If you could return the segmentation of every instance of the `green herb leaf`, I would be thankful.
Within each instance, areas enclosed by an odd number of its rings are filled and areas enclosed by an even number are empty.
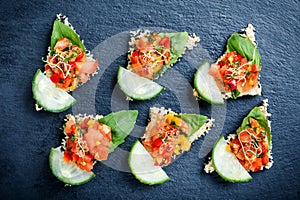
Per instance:
[[[64,61],[66,63],[67,63],[73,58],[77,57],[77,55],[73,54],[71,54],[71,56],[65,58]]]
[[[237,90],[232,90],[231,93],[233,99],[237,99],[238,95],[239,97],[240,92]]]
[[[111,128],[112,132],[112,142],[113,144],[111,148],[110,147],[110,152],[113,152],[115,148],[124,142],[126,137],[130,134],[133,129],[136,122],[136,119],[138,115],[138,111],[136,110],[124,110],[118,112],[112,113],[98,120],[100,124],[101,123],[105,124]]]
[[[64,63],[68,63],[70,61],[71,57],[68,57],[64,59]]]
[[[80,128],[78,127],[77,129],[81,138],[82,137],[84,136],[84,131]]]
[[[188,41],[188,33],[186,32],[179,32],[175,33],[159,33],[159,37],[163,38],[164,37],[169,37],[170,39],[171,44],[170,49],[171,47],[170,55],[171,53],[171,58],[170,62],[166,65],[163,66],[159,71],[154,74],[154,79],[156,79],[161,75],[169,68],[171,64],[173,64],[177,62],[179,57],[181,56],[185,49],[187,41]]]
[[[156,50],[161,53],[163,49],[164,48],[157,48]]]
[[[164,37],[168,37],[170,38],[171,46],[171,53],[175,55],[171,60],[169,65],[174,63],[177,62],[178,58],[181,56],[185,49],[187,41],[188,41],[188,33],[186,32],[178,32],[174,33],[161,33],[160,32],[159,37],[163,38]]]
[[[207,119],[207,117],[202,115],[192,114],[180,114],[176,116],[180,118],[189,125],[191,132],[189,136],[188,134],[188,137],[192,135],[197,131],[206,123]]]
[[[227,50],[227,52],[231,52],[236,51],[243,57],[247,58],[249,61],[253,61],[253,64],[258,64],[256,65],[262,66],[261,63],[261,57],[259,52],[249,38],[240,36],[238,33],[233,33],[229,39],[228,39],[226,48]]]
[[[68,26],[57,20],[54,21],[53,29],[51,37],[51,51],[53,51],[55,45],[60,38],[64,38],[65,37],[69,39],[72,43],[80,47],[83,51],[84,52],[86,51],[84,46],[79,37],[75,32],[74,30],[73,30]]]

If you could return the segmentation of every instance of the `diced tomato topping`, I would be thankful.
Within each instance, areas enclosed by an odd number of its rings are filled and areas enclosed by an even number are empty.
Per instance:
[[[240,143],[238,139],[239,138],[235,138],[230,142],[237,145],[240,145]]]
[[[258,72],[260,71],[260,70],[259,66],[255,64],[252,64],[251,67],[251,72],[255,72],[253,73]]]
[[[79,62],[83,61],[84,56],[85,58],[85,53],[84,52],[80,52],[78,56],[76,57],[75,62]]]
[[[59,83],[60,81],[59,75],[55,73],[50,77],[50,78],[53,83]]]
[[[169,37],[165,37],[161,39],[159,43],[160,44],[164,47],[166,48],[170,48],[170,38]]]
[[[46,65],[45,68],[46,71],[52,68],[48,65]]]
[[[227,70],[224,66],[223,68],[220,68],[219,71],[220,75],[223,76],[224,76]],[[231,81],[229,79],[225,79],[224,81]]]
[[[64,154],[64,161],[68,163],[71,159],[71,158],[68,153],[68,152],[65,151]]]
[[[74,132],[76,129],[76,125],[74,123],[71,127],[71,131]]]
[[[85,155],[83,158],[81,157],[78,159],[77,164],[80,168],[89,172],[92,170],[93,166],[93,157],[89,154]]]
[[[263,144],[262,147],[262,153],[265,154],[269,151],[268,146],[267,144]]]
[[[237,154],[241,146],[241,145],[238,139],[237,138],[233,139],[230,143],[231,151],[236,154]]]
[[[138,64],[139,58],[137,57],[131,57],[130,59],[133,66],[133,67],[136,67],[140,65],[138,65],[134,66],[136,64]]]
[[[224,66],[225,64],[225,62],[223,61],[221,61],[218,63],[220,67]]]
[[[154,141],[154,146],[159,147],[163,144],[163,141],[159,138]]]
[[[243,131],[239,133],[239,136],[238,136],[241,142],[247,142],[247,143],[251,142],[252,138],[251,139],[251,135],[248,135],[250,134],[246,131]]]
[[[47,59],[47,61],[52,63],[53,64],[57,64],[57,59],[52,56],[48,56]]]
[[[252,165],[250,169],[253,173],[254,172],[259,171],[263,165],[262,160],[262,158],[256,158],[256,159],[253,163],[252,161]]]
[[[138,57],[139,55],[139,50],[135,50],[132,54],[133,57]]]
[[[57,64],[58,62],[59,61],[55,58],[53,58],[51,62],[54,64]]]
[[[240,62],[243,58],[240,54],[237,54],[237,58]]]
[[[233,58],[233,62],[235,62],[239,61],[239,58],[236,54]]]
[[[72,152],[76,152],[77,150],[76,144],[74,143],[75,142],[70,139],[69,138],[66,142],[66,146],[68,151]]]
[[[63,81],[62,87],[65,88],[69,87],[73,81],[73,78],[69,77],[66,77]]]
[[[265,165],[269,162],[269,158],[268,155],[266,155],[262,157],[262,164]]]
[[[166,63],[166,64],[169,63],[170,59],[171,61],[171,54],[169,52],[165,52],[167,53],[164,53],[164,59]]]
[[[69,62],[70,66],[71,64],[70,70],[72,70],[76,69],[76,62],[72,61],[74,62]]]
[[[237,151],[236,156],[239,160],[245,160],[245,156],[244,152],[242,148],[241,148]]]
[[[79,159],[79,155],[77,153],[73,153],[72,156],[72,160],[73,162],[77,162]]]
[[[248,62],[247,58],[242,58],[240,64],[240,65],[244,65]]]
[[[233,79],[228,82],[228,83],[231,89],[232,90],[236,90],[237,88],[237,84],[235,79]]]

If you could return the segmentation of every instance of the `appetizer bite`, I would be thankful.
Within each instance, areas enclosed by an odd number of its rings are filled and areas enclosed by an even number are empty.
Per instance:
[[[248,95],[261,95],[261,86],[259,82],[259,74],[262,67],[260,54],[258,50],[254,35],[254,27],[250,23],[246,29],[242,29],[240,33],[233,33],[227,42],[226,51],[217,61],[217,62],[209,66],[209,64],[205,63],[200,66],[195,75],[194,82],[194,96],[198,97],[212,104],[223,104],[225,99],[231,98],[235,99],[241,96]]]
[[[51,44],[48,50],[48,54],[46,60],[44,60],[45,64],[45,71],[43,72],[39,69],[36,73],[33,80],[32,85],[33,96],[36,101],[36,109],[38,110],[43,109],[52,112],[60,112],[66,110],[72,106],[77,101],[67,93],[74,90],[79,86],[85,83],[89,80],[90,76],[96,74],[98,67],[98,60],[95,60],[92,55],[87,52],[82,42],[72,26],[69,23],[67,18],[59,14],[54,22],[51,38]]]
[[[270,123],[268,119],[270,115],[267,111],[267,100],[264,100],[262,106],[253,108],[250,112],[244,119],[241,125],[235,134],[228,135],[226,141],[222,135],[214,145],[212,153],[212,159],[206,164],[204,169],[206,173],[211,173],[215,171],[225,180],[231,182],[247,182],[252,179],[249,172],[256,172],[264,169],[268,169],[272,166],[273,162],[271,150],[272,148],[272,139]]]
[[[152,81],[158,79],[162,74],[182,57],[186,50],[191,50],[201,39],[195,35],[189,36],[187,32],[165,33],[150,32],[149,30],[141,31],[142,30],[131,31],[131,38],[129,43],[128,62],[127,70],[120,67],[118,73],[118,82],[121,89],[129,99],[138,100],[147,100],[155,97],[163,91],[163,87]],[[148,87],[149,84],[152,87]]]
[[[90,115],[66,115],[66,122],[63,126],[63,130],[65,137],[62,142],[62,146],[51,149],[49,160],[50,160],[50,167],[54,175],[61,181],[68,185],[81,185],[91,180],[95,175],[92,171],[94,164],[98,161],[108,160],[109,153],[113,152],[116,147],[125,141],[125,139],[130,133],[134,127],[138,113],[136,110],[129,110],[127,111],[121,111],[110,114],[104,117],[98,115],[94,116]]]
[[[134,176],[142,183],[151,185],[163,183],[170,179],[161,167],[167,166],[179,155],[190,150],[192,143],[210,130],[213,124],[213,119],[208,119],[206,116],[194,114],[177,114],[172,111],[161,108],[152,107],[150,110],[150,120],[145,132],[144,136],[133,144],[129,157],[129,165]]]
[[[189,36],[187,32],[165,33],[161,33],[151,32],[148,30],[143,31],[139,30],[131,32],[131,38],[129,44],[128,60],[128,64],[127,69],[141,76],[152,80],[158,78],[170,67],[177,62],[180,57],[182,57],[186,50],[191,50],[201,38],[194,36]]]

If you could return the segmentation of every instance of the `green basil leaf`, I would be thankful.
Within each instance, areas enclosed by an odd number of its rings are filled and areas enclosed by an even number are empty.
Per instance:
[[[113,152],[116,147],[117,147],[124,142],[126,137],[130,134],[134,127],[138,115],[138,111],[136,110],[122,110],[124,111],[115,112],[108,115],[98,120],[100,124],[101,123],[105,124],[111,128],[112,132],[112,142],[113,144],[111,148],[110,147],[110,152]]]
[[[171,64],[173,64],[177,62],[179,57],[182,56],[183,53],[186,47],[186,44],[188,40],[188,33],[186,32],[178,32],[174,33],[158,33],[159,37],[169,37],[171,46],[170,45],[171,50],[170,55],[171,53],[171,58],[170,62],[166,65],[163,66],[159,71],[154,74],[154,79],[156,79],[161,75],[169,68]]]
[[[253,61],[253,64],[258,64],[256,65],[262,66],[261,63],[261,57],[259,52],[249,38],[240,36],[238,33],[233,33],[227,42],[226,51],[229,52],[237,51],[241,56],[246,58],[250,61]]]
[[[171,53],[174,54],[174,55],[171,60],[169,65],[174,63],[178,61],[176,60],[181,56],[184,51],[186,47],[186,44],[188,40],[188,33],[186,32],[178,32],[174,33],[161,33],[160,32],[159,37],[168,37],[170,38],[171,46]]]
[[[84,52],[86,51],[84,46],[79,37],[75,32],[74,30],[73,30],[68,26],[58,20],[55,20],[54,23],[51,38],[51,51],[53,51],[55,45],[60,38],[64,38],[65,37],[69,39],[72,43],[80,47],[83,51]]]
[[[239,97],[240,92],[237,90],[232,90],[231,93],[233,99],[237,99],[238,95]]]
[[[207,119],[207,117],[202,115],[192,114],[178,114],[180,115],[175,115],[180,118],[189,125],[191,132],[191,134],[189,136],[193,135],[196,131],[198,131],[201,127],[202,126],[206,123]]]

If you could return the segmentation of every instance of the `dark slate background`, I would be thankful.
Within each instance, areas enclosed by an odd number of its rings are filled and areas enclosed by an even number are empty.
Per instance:
[[[108,1],[104,2],[95,0],[70,1],[1,1],[0,22],[0,61],[1,69],[0,78],[1,138],[0,153],[0,199],[39,199],[43,198],[56,199],[127,199],[180,199],[238,199],[242,198],[299,199],[300,195],[299,122],[299,45],[299,36],[300,4],[298,0],[277,2],[273,1],[261,1],[254,3],[247,1],[238,2],[229,0],[225,2],[188,0],[184,1],[159,0],[145,1]],[[164,184],[151,187],[139,183],[130,173],[118,171],[99,163],[95,167],[96,178],[83,186],[67,188],[51,174],[48,163],[49,148],[59,146],[62,135],[60,129],[64,116],[71,110],[58,114],[35,111],[31,88],[31,82],[36,69],[44,67],[41,59],[47,52],[53,20],[58,12],[68,15],[70,21],[84,40],[87,48],[92,49],[108,38],[121,32],[146,27],[160,27],[180,31],[195,33],[201,37],[201,44],[209,53],[213,60],[222,54],[227,39],[231,33],[251,23],[256,27],[257,32],[256,36],[263,61],[262,77],[263,97],[248,97],[226,102],[227,109],[223,133],[227,134],[236,130],[243,117],[264,98],[269,98],[272,124],[274,165],[271,169],[253,174],[253,179],[248,183],[233,184],[222,181],[216,174],[208,175],[203,173],[203,163],[207,161],[207,156],[200,159],[198,155],[203,139],[195,143],[189,153],[185,154],[173,164],[165,169],[172,180]],[[108,114],[111,110],[109,100],[116,82],[115,77],[117,66],[126,64],[126,56],[123,55],[110,65],[107,73],[111,75],[101,79],[101,84],[97,90],[97,114]],[[140,113],[138,121],[139,125],[145,125],[149,106],[158,103],[176,110],[178,103],[173,94],[167,90],[161,96],[150,102],[131,103],[130,108],[139,109]],[[173,67],[181,73],[191,82],[195,69],[187,70],[182,69],[189,65],[184,60]],[[130,136],[121,148],[128,150],[135,138]],[[209,115],[210,106],[200,101],[199,107]]]

